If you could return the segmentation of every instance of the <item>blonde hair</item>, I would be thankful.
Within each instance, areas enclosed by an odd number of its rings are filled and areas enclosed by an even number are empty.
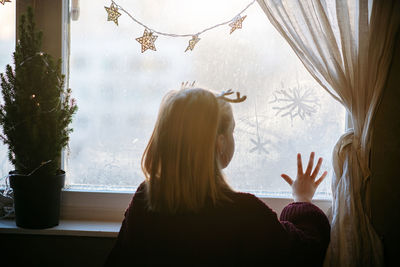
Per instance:
[[[216,158],[216,143],[217,135],[223,132],[222,124],[227,125],[224,119],[229,119],[230,115],[223,114],[230,108],[230,104],[219,101],[212,92],[202,89],[195,88],[169,92],[164,98],[161,104],[156,124],[142,158],[142,169],[146,177],[147,199],[149,209],[154,211],[172,213],[197,211],[203,207],[207,200],[211,200],[214,205],[223,200],[229,200],[227,193],[232,191],[224,178]]]

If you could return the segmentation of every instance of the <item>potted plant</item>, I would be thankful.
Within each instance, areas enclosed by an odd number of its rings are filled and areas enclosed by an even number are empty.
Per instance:
[[[13,189],[16,224],[21,227],[39,229],[52,227],[58,225],[59,221],[60,199],[61,189],[64,185],[65,177],[65,172],[60,170],[62,149],[66,146],[69,140],[69,133],[73,130],[68,126],[72,121],[72,116],[78,110],[75,101],[71,96],[71,89],[64,89],[64,77],[61,73],[61,60],[55,63],[50,55],[41,51],[42,32],[36,32],[32,9],[28,8],[27,16],[22,15],[20,19],[18,39],[14,56],[14,69],[8,64],[5,75],[1,73],[1,85],[3,100],[0,110],[0,124],[3,129],[3,135],[0,136],[8,148],[9,159],[15,168],[9,175],[11,188]]]

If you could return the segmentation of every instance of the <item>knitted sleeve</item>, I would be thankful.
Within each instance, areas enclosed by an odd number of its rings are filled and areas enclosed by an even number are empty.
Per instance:
[[[282,212],[279,221],[275,212],[271,209],[262,201],[253,195],[241,193],[238,197],[241,198],[239,202],[243,209],[243,213],[245,218],[244,222],[243,241],[246,245],[242,247],[244,264],[254,259],[261,260],[271,266],[322,266],[326,251],[330,238],[330,226],[326,215],[317,207],[310,203],[293,203],[286,206]],[[249,266],[257,264],[246,264]]]
[[[280,218],[281,223],[288,233],[292,244],[292,253],[296,258],[296,262],[301,265],[307,263],[308,266],[322,266],[325,255],[330,239],[330,225],[325,213],[317,207],[310,203],[300,202],[296,202],[290,204],[283,209]]]

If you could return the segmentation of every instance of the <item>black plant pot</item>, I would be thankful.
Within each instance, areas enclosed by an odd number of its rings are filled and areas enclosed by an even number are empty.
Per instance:
[[[65,182],[65,171],[59,171],[58,175],[50,176],[41,176],[37,175],[25,176],[19,175],[14,171],[10,173],[10,185],[13,190],[14,198],[14,204],[16,221],[16,225],[23,228],[36,229],[41,229],[53,227],[59,225],[60,205],[60,194]]]

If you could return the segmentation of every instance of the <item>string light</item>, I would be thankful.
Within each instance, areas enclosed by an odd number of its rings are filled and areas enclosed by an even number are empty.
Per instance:
[[[27,62],[31,60],[37,56],[39,56],[39,57],[46,66],[46,67],[50,67],[50,65],[46,58],[45,53],[43,52],[38,52],[31,56],[26,58],[15,68],[17,69],[21,67]],[[60,82],[62,81],[61,78],[56,71],[56,70],[53,69],[52,71],[56,73],[57,78],[58,82]],[[45,73],[48,74],[48,72]],[[19,40],[18,41],[19,43]]]
[[[43,52],[38,52],[33,55],[26,58],[18,65],[15,66],[15,70],[16,70],[21,67],[27,62],[33,59],[38,56],[48,68],[50,65],[46,58],[46,54]],[[37,116],[37,114],[33,114],[29,116],[28,116],[23,120],[16,124],[9,128],[15,130],[18,126],[30,120],[32,117]],[[61,83],[62,81],[58,73],[55,69],[51,69],[56,75],[58,82]],[[54,108],[50,110],[41,110],[40,113],[51,113],[55,112],[56,108]],[[31,100],[34,100],[36,98],[36,94],[32,94],[30,97]],[[73,98],[71,101],[71,105],[75,105],[77,101]],[[40,107],[40,104],[41,103],[37,102],[35,103],[37,107]],[[0,135],[0,139],[6,140],[4,136]],[[48,74],[47,70],[45,74]]]
[[[119,5],[113,0],[111,0],[111,4],[110,7],[105,7],[108,15],[108,21],[114,21],[118,26],[118,19],[121,15],[120,11],[125,14],[129,17],[135,22],[145,28],[145,31],[142,37],[136,38],[136,39],[141,45],[141,49],[142,53],[149,49],[156,51],[154,43],[158,36],[159,35],[169,37],[179,37],[183,38],[192,37],[185,51],[185,52],[189,50],[192,51],[197,43],[201,40],[200,35],[206,32],[214,29],[228,24],[231,28],[230,30],[230,34],[234,32],[237,29],[241,29],[243,20],[248,16],[241,16],[250,6],[254,4],[256,0],[252,0],[246,7],[231,19],[227,21],[220,23],[202,30],[196,33],[184,34],[179,34],[162,32],[155,30],[141,22],[135,18],[127,11],[123,7]]]

